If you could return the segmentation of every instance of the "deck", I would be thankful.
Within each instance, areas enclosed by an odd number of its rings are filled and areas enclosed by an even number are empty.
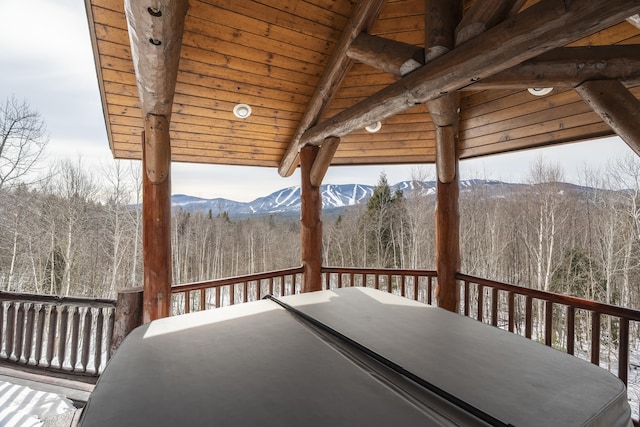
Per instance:
[[[44,296],[30,296],[0,292],[0,312],[3,320],[0,346],[0,379],[67,396],[81,407],[93,389],[93,385],[125,335],[139,325],[142,302],[140,288],[120,292],[117,301],[100,301],[100,306],[81,299],[55,299]],[[640,329],[640,311],[619,307],[458,274],[457,279],[460,290],[460,314],[542,343],[557,350],[591,361],[594,365],[605,366],[608,362],[610,371],[628,385],[630,398],[635,398],[636,376],[631,366],[637,358]],[[281,297],[301,293],[303,271],[299,267],[236,277],[174,286],[172,290],[172,314],[177,315],[196,311],[209,310],[262,299],[266,294]],[[438,279],[435,270],[372,269],[323,267],[322,289],[336,289],[355,286],[373,288],[428,304],[435,303],[435,290]],[[637,401],[633,399],[634,418],[638,418]]]

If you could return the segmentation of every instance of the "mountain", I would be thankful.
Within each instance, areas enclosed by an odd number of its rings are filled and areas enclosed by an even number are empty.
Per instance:
[[[172,206],[186,211],[197,212],[207,212],[211,211],[214,216],[226,211],[231,217],[244,217],[252,215],[268,215],[272,214],[289,215],[298,215],[300,210],[300,185],[279,190],[269,195],[258,198],[250,202],[239,202],[222,198],[206,199],[180,194],[172,195]],[[326,184],[321,187],[323,213],[338,212],[346,207],[358,205],[367,201],[373,193],[375,185],[347,184],[340,185]],[[492,180],[475,180],[461,181],[460,188],[463,193],[481,189],[492,197],[502,197],[525,184],[513,184]],[[418,191],[420,195],[435,195],[435,181],[404,181],[391,186],[392,193],[400,189],[407,197]]]

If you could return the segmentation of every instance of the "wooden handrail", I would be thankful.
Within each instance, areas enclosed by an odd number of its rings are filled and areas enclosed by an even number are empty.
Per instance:
[[[73,305],[81,307],[104,308],[111,307],[115,307],[116,301],[112,299],[96,299],[81,297],[75,297],[37,294],[17,293],[12,292],[0,291],[0,301],[27,302],[33,302],[57,305]]]
[[[548,301],[585,310],[598,312],[602,314],[622,318],[626,318],[633,321],[640,321],[640,310],[636,310],[588,300],[576,297],[508,284],[459,273],[455,276],[458,280],[465,281],[488,287],[500,289],[506,291],[511,291],[521,295],[528,296],[536,299]]]
[[[303,272],[303,267],[298,267],[233,277],[183,284],[172,287],[172,314],[179,314],[188,313],[193,310],[200,311],[210,308],[218,308],[224,305],[232,305],[262,298],[267,293],[274,293],[274,279],[280,279],[279,296],[290,295],[296,293],[301,282],[298,278]],[[269,289],[266,293],[262,291],[263,285]],[[236,285],[240,286],[236,290]]]
[[[296,267],[287,269],[277,270],[266,272],[233,277],[196,282],[172,286],[172,293],[176,294],[180,293],[226,286],[240,283],[285,276],[295,274],[300,274],[304,271],[302,267]]]

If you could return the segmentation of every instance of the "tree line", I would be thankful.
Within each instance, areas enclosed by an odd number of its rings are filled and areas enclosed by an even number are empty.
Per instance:
[[[563,293],[629,307],[639,307],[640,245],[640,162],[630,157],[616,164],[603,174],[585,174],[585,188],[562,184],[562,170],[556,165],[539,161],[532,166],[529,183],[497,196],[488,185],[474,187],[473,191],[462,191],[460,200],[462,272],[543,290]],[[139,285],[141,280],[140,170],[138,164],[114,163],[95,177],[78,162],[65,161],[57,165],[49,178],[35,185],[16,185],[0,189],[0,290],[101,297],[113,297],[118,289]],[[225,212],[189,212],[177,209],[172,214],[173,280],[176,284],[299,266],[300,262],[299,220],[275,215],[233,219]],[[323,256],[325,265],[341,266],[433,269],[435,257],[434,196],[418,191],[393,193],[383,174],[367,204],[345,209],[341,214],[324,217]],[[415,186],[419,188],[423,180],[415,179]]]

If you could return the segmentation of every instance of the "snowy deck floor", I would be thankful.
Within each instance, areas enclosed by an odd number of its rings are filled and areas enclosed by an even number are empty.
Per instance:
[[[73,402],[76,407],[83,407],[94,387],[94,384],[49,376],[13,368],[4,364],[0,364],[0,381],[5,381],[14,384],[30,387],[31,389],[41,391],[63,395]]]
[[[61,427],[76,426],[81,410],[76,408],[83,408],[95,385],[83,382],[53,377],[17,369],[4,365],[0,365],[0,427],[24,427],[28,426]]]

